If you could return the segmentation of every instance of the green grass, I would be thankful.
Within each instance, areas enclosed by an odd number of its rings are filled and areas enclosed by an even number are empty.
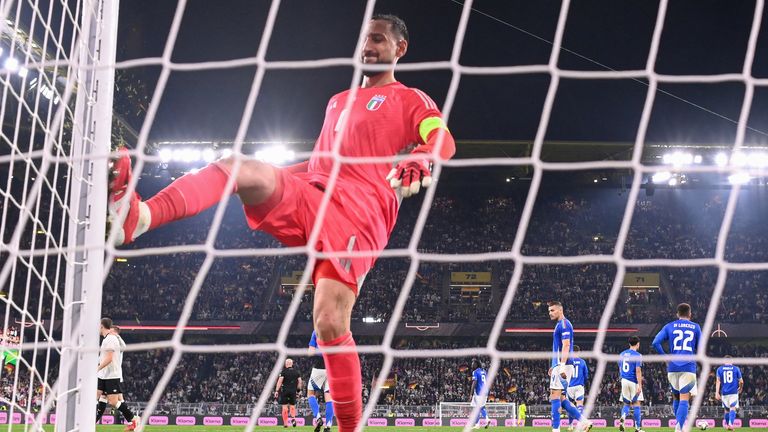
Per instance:
[[[243,431],[244,427],[226,426],[146,426],[145,432],[214,432],[219,431],[228,432]],[[407,432],[446,432],[461,431],[464,429],[457,427],[400,427],[396,428],[394,427],[375,427],[365,428],[372,431],[381,430],[399,430]],[[268,432],[291,431],[304,432],[314,430],[311,427],[284,428],[281,426],[257,427],[254,430]],[[500,426],[496,427],[491,427],[487,430],[503,430],[527,432],[551,432],[550,428],[533,427],[517,428],[506,428]],[[95,429],[99,432],[123,432],[123,426],[116,425],[102,426],[100,425]],[[673,432],[673,428],[645,428],[649,432]],[[741,428],[745,432],[768,432],[768,429],[758,428]],[[12,432],[20,432],[24,430],[22,425],[14,425]],[[617,428],[597,428],[592,431],[617,431]],[[725,432],[724,428],[711,428],[707,431],[720,432]],[[54,432],[53,426],[47,424],[45,427],[46,432]],[[7,425],[0,425],[0,431],[7,430]],[[334,426],[332,430],[336,432],[338,429]],[[565,428],[561,431],[568,431]]]
[[[243,431],[244,427],[226,426],[146,426],[145,432],[215,432],[219,431],[228,432]],[[398,430],[406,432],[445,432],[462,431],[463,429],[459,427],[400,427],[396,428],[394,427],[377,427],[365,428],[370,431],[383,430]],[[282,428],[282,426],[276,427],[272,426],[266,427],[257,427],[254,430],[268,432],[291,431],[303,432],[312,431],[313,427]],[[517,428],[506,428],[500,426],[496,427],[491,427],[487,430],[497,430],[529,432],[551,432],[550,428],[533,427]],[[123,426],[116,425],[102,426],[100,425],[95,429],[99,432],[123,432]],[[673,432],[673,428],[645,428],[649,432]],[[762,428],[741,428],[745,432],[768,432],[768,429]],[[20,432],[24,430],[22,425],[13,425],[12,432]],[[594,431],[617,431],[617,428],[598,428],[592,430]],[[46,432],[54,432],[53,426],[47,424],[44,428]],[[707,431],[720,432],[725,432],[724,428],[711,428]],[[0,431],[7,430],[7,425],[0,425]],[[335,432],[339,429],[334,426],[332,430]],[[565,428],[561,431],[568,431]]]

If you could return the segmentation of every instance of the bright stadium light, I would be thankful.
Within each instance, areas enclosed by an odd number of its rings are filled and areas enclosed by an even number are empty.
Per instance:
[[[199,161],[201,158],[201,152],[200,150],[192,149],[185,149],[183,152],[183,156],[182,161],[187,163]]]
[[[167,148],[166,148],[159,150],[159,155],[162,162],[166,163],[170,162],[173,158],[173,151]]]
[[[5,60],[4,65],[4,69],[11,72],[15,72],[19,69],[19,64],[18,60],[12,57],[10,57]]]
[[[690,153],[686,153],[677,151],[677,152],[665,154],[662,158],[663,163],[666,164],[676,166],[689,165],[694,163],[694,156]]]
[[[18,75],[22,78],[25,78],[28,74],[28,69],[24,67],[20,67],[18,71]]]
[[[714,160],[716,165],[722,167],[727,165],[728,163],[728,156],[724,153],[719,153],[715,156]]]
[[[202,150],[201,154],[202,160],[206,162],[207,163],[213,162],[215,160],[216,156],[215,152],[213,149],[207,148],[203,150]]]
[[[231,149],[227,148],[222,150],[221,155],[222,158],[228,158],[232,156],[232,152],[233,153]]]
[[[673,177],[669,179],[668,184],[670,186],[674,186],[678,185],[679,182],[677,177]]]
[[[752,178],[748,173],[742,172],[738,172],[740,173],[735,173],[727,177],[730,184],[735,185],[742,185],[748,183],[751,179]]]
[[[704,158],[700,155],[695,155],[693,158],[693,163],[696,164],[701,164],[703,159]]]
[[[746,166],[748,162],[748,159],[745,153],[734,153],[731,159],[731,164],[737,166]]]
[[[292,150],[288,150],[283,146],[275,146],[271,147],[265,148],[254,153],[255,158],[264,162],[272,164],[280,164],[291,161],[295,159],[295,152]]]
[[[750,154],[748,160],[748,164],[753,167],[763,168],[768,166],[768,153],[762,152],[755,152]]]
[[[670,172],[665,171],[663,172],[658,172],[653,175],[652,178],[653,183],[663,183],[669,181],[672,177],[672,173]]]

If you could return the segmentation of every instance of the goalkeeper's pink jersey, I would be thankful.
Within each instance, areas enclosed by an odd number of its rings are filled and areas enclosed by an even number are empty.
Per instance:
[[[323,127],[314,147],[314,153],[309,162],[308,172],[297,175],[312,183],[326,186],[333,166],[334,158],[321,156],[316,152],[331,152],[335,140],[340,133],[340,155],[344,157],[384,157],[396,155],[424,142],[419,135],[419,124],[427,117],[442,116],[435,102],[422,91],[396,82],[384,86],[359,89],[348,111],[344,109],[351,91],[344,91],[332,97],[327,106]],[[366,234],[373,236],[373,244],[379,243],[383,233],[384,244],[378,245],[383,249],[395,223],[399,207],[399,199],[385,178],[394,165],[390,162],[356,164],[342,163],[333,197],[349,215],[352,222],[364,231],[374,230]]]

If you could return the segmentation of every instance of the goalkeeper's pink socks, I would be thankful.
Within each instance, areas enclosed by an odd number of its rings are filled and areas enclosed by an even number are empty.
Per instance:
[[[345,347],[355,350],[351,352],[329,354],[323,352],[331,395],[333,399],[334,410],[337,418],[340,432],[353,432],[362,417],[362,383],[360,359],[355,349],[356,345],[351,333],[348,331],[343,335],[331,341],[322,341],[318,339],[318,344],[321,349],[332,347]]]
[[[176,180],[156,195],[145,202],[151,214],[149,230],[170,222],[195,215],[217,204],[224,193],[229,176],[229,172],[224,168],[213,162],[194,174],[187,174]],[[233,194],[236,190],[236,185],[232,190]]]

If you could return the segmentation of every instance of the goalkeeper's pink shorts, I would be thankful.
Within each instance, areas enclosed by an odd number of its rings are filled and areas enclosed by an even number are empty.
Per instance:
[[[339,252],[369,252],[366,256],[341,256],[330,257],[318,262],[313,273],[313,283],[322,278],[329,278],[347,284],[357,295],[367,274],[373,266],[378,255],[388,241],[388,235],[381,230],[366,226],[366,222],[351,216],[371,213],[357,209],[345,209],[341,203],[347,207],[359,202],[348,194],[354,188],[336,188],[326,209],[316,244],[315,249],[326,253]],[[299,174],[293,174],[279,168],[275,168],[276,180],[276,189],[267,201],[255,206],[243,206],[249,227],[269,233],[285,245],[291,247],[306,245],[312,231],[324,193],[320,186],[313,185]]]

